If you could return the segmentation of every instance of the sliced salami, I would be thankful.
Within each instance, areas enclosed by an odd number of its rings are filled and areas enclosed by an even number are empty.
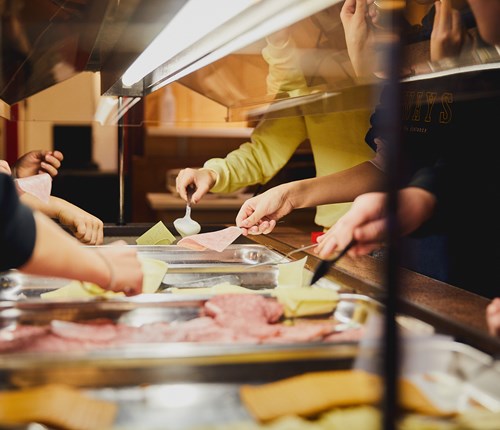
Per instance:
[[[222,252],[242,234],[242,230],[238,227],[232,226],[224,229],[212,232],[188,236],[181,239],[177,244],[179,246],[194,250],[203,250],[210,249],[218,252]]]

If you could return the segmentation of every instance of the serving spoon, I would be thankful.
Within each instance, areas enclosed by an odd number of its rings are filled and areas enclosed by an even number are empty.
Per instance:
[[[187,197],[186,212],[184,217],[174,220],[173,224],[178,233],[183,237],[189,236],[197,234],[201,231],[201,227],[199,223],[195,221],[191,218],[191,200],[194,190],[193,186],[188,186],[186,192],[187,190]]]

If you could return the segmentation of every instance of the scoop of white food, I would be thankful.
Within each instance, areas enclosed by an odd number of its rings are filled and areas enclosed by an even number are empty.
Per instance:
[[[186,212],[184,217],[176,219],[173,223],[175,228],[179,234],[183,237],[197,234],[201,231],[201,227],[199,223],[191,219],[191,208],[188,204],[186,207]]]

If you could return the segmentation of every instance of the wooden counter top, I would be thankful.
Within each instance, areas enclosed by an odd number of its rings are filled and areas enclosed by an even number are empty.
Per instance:
[[[482,350],[492,353],[500,353],[500,340],[490,336],[487,331],[485,311],[490,300],[475,294],[405,269],[401,269],[399,290],[401,298],[400,307],[402,312],[423,320],[435,326],[438,330],[454,336],[457,340],[466,342]],[[380,259],[369,256],[354,258],[346,256],[338,262],[335,267],[331,269],[328,276],[348,289],[375,297],[382,297],[384,289],[384,277],[385,269],[384,262]],[[277,248],[280,243],[285,245],[284,252],[288,252],[286,246],[296,248],[307,245],[311,243],[310,232],[301,230],[291,227],[278,227],[268,236],[253,236],[252,240],[269,245],[271,240]],[[305,251],[312,257],[308,259],[307,267],[313,271],[319,261],[312,252]]]

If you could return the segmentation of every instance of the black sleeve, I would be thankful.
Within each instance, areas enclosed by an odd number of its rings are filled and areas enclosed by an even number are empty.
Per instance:
[[[411,180],[409,181],[408,186],[417,187],[425,190],[436,196],[437,205],[433,217],[413,233],[412,236],[424,236],[429,234],[442,233],[445,229],[447,220],[449,215],[446,209],[448,206],[448,196],[450,189],[449,179],[450,174],[447,163],[440,159],[435,165],[422,168],[416,171]]]
[[[20,202],[15,187],[14,183],[8,175],[0,173],[0,271],[16,268],[20,267],[28,261],[32,254],[34,248],[36,235],[36,229],[34,217],[32,211]]]

